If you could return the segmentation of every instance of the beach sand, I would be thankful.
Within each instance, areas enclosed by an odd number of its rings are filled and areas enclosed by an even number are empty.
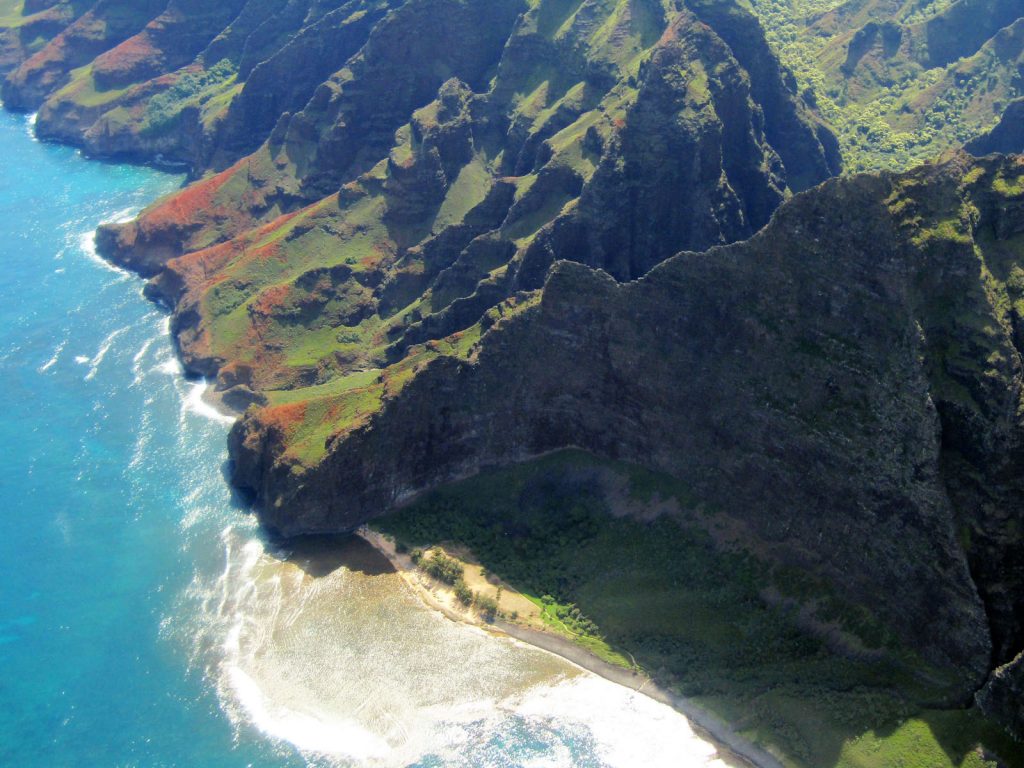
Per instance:
[[[409,554],[398,552],[392,539],[364,526],[355,533],[386,558],[415,594],[429,607],[440,612],[452,621],[461,622],[482,628],[495,636],[506,636],[553,654],[580,668],[669,706],[686,716],[698,734],[717,747],[722,761],[735,768],[785,768],[778,759],[734,731],[726,722],[689,700],[659,687],[645,674],[614,665],[599,658],[569,639],[546,630],[540,620],[540,613],[534,604],[507,588],[503,591],[500,606],[503,611],[511,611],[523,606],[518,624],[497,619],[492,622],[485,621],[476,611],[459,603],[450,587],[430,577],[415,566]],[[467,584],[478,591],[482,582],[493,587],[493,582],[483,579],[478,566],[467,565]],[[535,612],[531,613],[521,603],[527,603]]]

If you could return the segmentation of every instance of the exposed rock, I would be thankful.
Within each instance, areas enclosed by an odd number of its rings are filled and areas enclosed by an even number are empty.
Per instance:
[[[995,670],[984,687],[977,695],[977,700],[980,707],[986,714],[1003,724],[1011,735],[1019,741],[1024,741],[1024,652],[1013,660]]]
[[[975,156],[982,156],[993,153],[1011,153],[1024,154],[1024,97],[1011,103],[1006,109],[998,124],[985,134],[981,135],[965,145],[965,149]]]

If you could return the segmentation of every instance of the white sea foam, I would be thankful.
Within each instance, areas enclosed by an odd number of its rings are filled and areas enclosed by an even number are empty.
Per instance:
[[[131,460],[129,464],[129,469],[134,469],[141,466],[146,459],[149,446],[152,438],[151,415],[148,407],[141,412],[140,425],[138,430]]]
[[[588,674],[550,686],[539,686],[526,693],[514,707],[516,713],[526,717],[545,718],[555,721],[579,721],[589,729],[600,746],[601,758],[613,766],[644,766],[648,768],[678,768],[692,766],[707,766],[725,768],[726,764],[718,758],[716,748],[698,736],[686,718],[668,706],[599,677]]]
[[[113,213],[101,222],[103,224],[119,224],[128,222],[136,218],[141,209],[138,205],[133,205],[125,208]]]
[[[146,340],[137,352],[133,355],[132,366],[133,379],[132,386],[136,386],[142,383],[144,376],[143,363],[146,356],[156,339],[155,337]]]
[[[201,628],[188,630],[195,642],[193,659],[204,666],[235,729],[256,728],[273,740],[293,745],[313,764],[398,767],[434,754],[448,765],[507,764],[494,753],[506,739],[545,746],[526,749],[514,764],[539,768],[570,764],[580,748],[602,765],[687,768],[724,767],[713,747],[694,733],[685,717],[668,707],[586,672],[548,653],[453,622],[424,607],[397,574],[372,575],[339,567],[313,579],[294,563],[278,561],[250,531],[227,526],[221,533],[224,550],[223,571],[213,584],[197,573],[189,598],[202,607],[178,613],[201,617]]]
[[[60,533],[63,541],[66,546],[72,544],[72,536],[70,520],[68,514],[64,511],[59,511],[55,517],[53,523]]]
[[[123,278],[131,276],[129,272],[113,264],[100,256],[97,251],[96,240],[96,235],[94,229],[81,234],[79,237],[79,247],[82,253],[91,261],[107,270],[117,274]]]
[[[232,424],[236,421],[235,417],[220,411],[204,399],[204,395],[209,387],[209,383],[204,380],[190,383],[189,389],[182,403],[182,414],[191,413],[224,424]]]
[[[349,722],[325,719],[315,712],[300,712],[276,705],[273,701],[268,699],[255,681],[238,667],[231,667],[228,672],[234,695],[242,702],[253,725],[267,735],[290,743],[302,752],[348,757],[362,762],[385,760],[392,751],[386,741]]]
[[[44,373],[53,367],[58,361],[60,356],[67,344],[67,339],[59,343],[50,359],[36,370],[40,373]]]
[[[26,132],[31,139],[36,140],[36,134],[35,130],[38,114],[36,113],[32,113],[26,116]]]
[[[154,370],[163,374],[175,377],[184,376],[184,370],[179,360],[174,355],[161,360],[156,366]]]

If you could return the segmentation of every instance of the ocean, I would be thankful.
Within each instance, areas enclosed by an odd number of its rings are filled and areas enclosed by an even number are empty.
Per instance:
[[[98,223],[126,218],[181,184],[183,178],[145,168],[89,161],[73,149],[36,142],[31,117],[0,112],[0,376],[8,388],[0,416],[0,490],[0,766],[721,766],[713,747],[694,734],[683,715],[541,651],[451,621],[424,606],[403,582],[359,543],[319,542],[285,545],[268,541],[227,484],[225,438],[231,422],[203,402],[204,382],[184,380],[169,338],[167,315],[142,298],[142,281],[104,262],[95,253],[93,234]]]

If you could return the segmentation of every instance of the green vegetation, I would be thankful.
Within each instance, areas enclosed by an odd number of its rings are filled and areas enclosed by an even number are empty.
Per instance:
[[[57,92],[56,98],[70,100],[84,107],[95,108],[110,104],[126,93],[128,88],[117,88],[101,90],[97,90],[91,64],[72,70],[70,74],[71,79],[62,89]]]
[[[498,598],[473,591],[465,581],[465,569],[461,561],[446,554],[442,550],[435,549],[430,552],[429,556],[425,555],[422,549],[414,548],[411,554],[412,561],[428,575],[452,587],[459,602],[465,606],[474,606],[486,620],[492,621],[499,616]],[[396,548],[405,548],[405,544],[399,543]],[[500,586],[498,592],[500,596]]]
[[[1009,100],[1019,93],[1019,54],[1012,53],[1012,46],[989,43],[971,57],[930,68],[916,60],[920,56],[907,49],[926,45],[927,35],[921,24],[943,13],[953,0],[902,4],[864,3],[854,12],[844,0],[752,0],[752,5],[774,50],[795,75],[805,98],[813,103],[838,136],[847,172],[884,169],[903,170],[962,144],[995,124]],[[900,30],[904,47],[890,51],[879,60],[874,58],[886,29]],[[847,68],[848,46],[854,45],[864,38],[868,54],[851,68]],[[908,36],[915,37],[912,45],[905,42]]]
[[[935,692],[926,681],[933,670],[898,645],[865,607],[847,604],[800,570],[772,567],[745,549],[719,547],[710,533],[719,521],[713,511],[695,507],[684,487],[659,474],[569,451],[444,487],[374,524],[408,546],[455,542],[470,548],[483,566],[540,605],[548,626],[603,657],[629,667],[635,663],[668,688],[695,699],[733,723],[748,736],[782,756],[786,765],[819,768],[872,768],[885,765],[972,768],[997,765],[980,751],[981,745],[1011,768],[1024,766],[1022,752],[972,711],[928,709],[924,702],[935,701]],[[645,523],[645,512],[655,508],[669,511]]]
[[[459,561],[446,555],[442,552],[434,550],[428,559],[420,561],[419,566],[429,575],[449,585],[454,585],[464,579],[464,568]]]
[[[498,604],[496,599],[488,595],[478,594],[474,597],[474,605],[487,620],[493,620],[498,613]]]
[[[148,130],[157,131],[165,128],[189,106],[200,106],[230,86],[236,77],[237,71],[233,63],[225,58],[207,70],[187,71],[178,78],[173,85],[155,95],[147,102],[144,121]]]

